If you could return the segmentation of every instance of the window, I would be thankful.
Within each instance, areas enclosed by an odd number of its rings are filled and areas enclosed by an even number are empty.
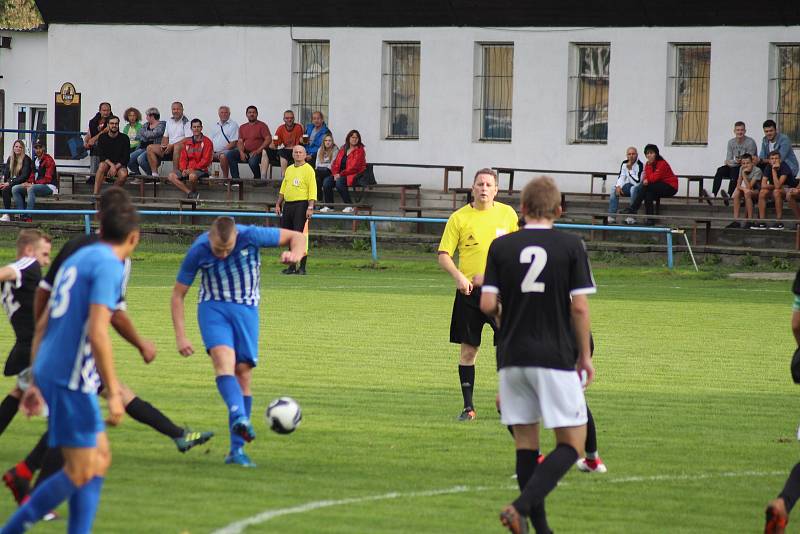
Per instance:
[[[45,106],[17,105],[17,129],[22,130],[31,130],[38,133],[18,133],[17,137],[25,142],[26,150],[29,154],[33,154],[33,145],[35,141],[40,140],[47,146],[47,135],[44,133],[47,129],[47,111]]]
[[[668,99],[670,103],[668,107],[668,124],[671,129],[670,142],[674,145],[706,145],[708,138],[708,112],[710,77],[710,65],[711,49],[710,44],[673,44],[670,50]]]
[[[570,140],[574,143],[606,143],[608,135],[609,73],[610,53],[610,43],[592,44],[577,43],[572,45],[570,72]]]
[[[800,146],[800,44],[781,44],[772,46],[773,59],[770,71],[770,116],[777,124],[778,131],[787,135],[791,139],[794,146]]]
[[[329,54],[330,48],[329,41],[295,41],[295,54],[293,64],[293,102],[292,107],[296,113],[298,122],[302,124],[310,123],[312,112],[321,111],[328,119],[329,90]]]
[[[384,129],[387,138],[419,139],[419,103],[420,81],[420,43],[416,43],[384,43],[383,71],[382,76]]]
[[[477,45],[474,91],[474,125],[477,141],[500,141],[510,142],[512,134],[513,60],[513,44],[484,44]]]

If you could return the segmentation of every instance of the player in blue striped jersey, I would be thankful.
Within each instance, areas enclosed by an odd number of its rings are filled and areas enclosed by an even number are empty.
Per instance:
[[[184,303],[185,297],[199,270],[201,274],[198,310],[198,321],[204,344],[214,366],[217,387],[228,409],[231,447],[224,462],[250,467],[255,466],[244,452],[244,443],[254,440],[255,434],[250,419],[252,405],[251,382],[252,368],[257,365],[259,325],[258,305],[260,298],[260,248],[289,246],[290,250],[281,253],[281,263],[294,264],[301,259],[305,251],[305,238],[302,233],[281,229],[252,226],[236,225],[231,217],[220,217],[214,221],[210,230],[197,238],[187,253],[178,274],[171,301],[172,316],[178,352],[186,357],[194,353],[194,349],[185,332]]]

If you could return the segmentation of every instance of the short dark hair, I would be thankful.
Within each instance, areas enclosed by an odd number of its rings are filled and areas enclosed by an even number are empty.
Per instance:
[[[99,217],[105,211],[120,205],[130,205],[131,203],[130,195],[123,188],[116,186],[108,187],[101,195],[97,206]]]
[[[111,110],[111,104],[108,102],[101,102],[98,107],[98,111],[105,105],[107,105]]]
[[[735,121],[734,127],[743,126],[741,127],[746,127],[745,123],[742,121],[737,121],[736,123]]]
[[[478,176],[483,175],[489,175],[493,176],[496,187],[498,184],[498,175],[493,169],[486,167],[487,168],[482,168],[477,171],[474,176],[473,181],[473,185],[477,180]]]
[[[739,159],[742,160],[752,160],[752,156],[753,157],[750,153],[743,153],[740,157]]]
[[[45,144],[40,140],[37,140],[34,144],[34,148],[45,148]]]
[[[138,229],[139,223],[139,215],[137,210],[131,203],[113,205],[103,210],[100,214],[100,233],[103,240],[113,244],[120,244],[124,242],[132,232]]]
[[[522,191],[521,198],[521,203],[526,216],[535,219],[555,219],[561,204],[561,194],[553,178],[549,176],[540,176],[535,178],[526,184]]]
[[[201,126],[202,126],[202,122],[199,118],[195,118],[191,120],[190,125],[192,126],[197,123],[198,124]]]
[[[288,113],[292,113],[290,114],[294,115],[294,111],[292,109],[288,109],[284,111],[284,115]]]
[[[17,251],[21,252],[25,247],[30,245],[35,246],[39,240],[43,240],[49,243],[51,242],[50,236],[38,229],[22,229],[19,234],[16,243]]]
[[[251,109],[255,110],[257,114],[258,112],[258,110],[256,106],[254,105],[248,105],[246,109],[246,113]]]
[[[775,121],[771,119],[768,119],[763,123],[762,128],[777,128],[777,126]]]
[[[773,156],[777,156],[780,158],[781,156],[780,151],[776,150],[772,150],[774,151],[769,152],[768,157]]]
[[[364,147],[362,140],[362,137],[359,131],[355,129],[349,131],[346,137],[344,145],[343,145],[345,148],[350,146],[349,141],[350,137],[354,134],[358,135],[359,141],[357,145],[356,146],[360,147]]]
[[[235,221],[232,217],[226,216],[221,216],[213,221],[210,232],[215,233],[223,242],[227,243],[230,239],[236,229]]]
[[[111,122],[111,121],[116,119],[119,122],[121,122],[119,117],[116,117],[118,116],[112,114],[107,118],[107,122]]]

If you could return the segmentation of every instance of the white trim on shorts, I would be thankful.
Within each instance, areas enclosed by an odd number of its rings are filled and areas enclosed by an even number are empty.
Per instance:
[[[504,425],[519,425],[543,422],[544,427],[550,429],[585,425],[588,421],[586,404],[578,373],[573,370],[565,370],[537,367],[522,367],[515,366],[499,369],[499,387],[501,420]]]

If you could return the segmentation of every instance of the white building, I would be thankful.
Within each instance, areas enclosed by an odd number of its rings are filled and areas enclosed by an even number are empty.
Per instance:
[[[82,97],[81,130],[85,130],[100,101],[110,101],[115,114],[132,105],[142,110],[155,104],[166,118],[172,100],[183,101],[188,116],[213,124],[219,104],[231,105],[233,119],[243,123],[245,106],[254,104],[273,131],[288,107],[305,114],[312,109],[323,108],[339,145],[350,128],[361,130],[369,161],[464,165],[467,181],[478,167],[495,166],[594,171],[617,169],[627,146],[655,143],[678,174],[712,174],[723,160],[735,120],[746,121],[749,135],[760,144],[762,121],[772,117],[800,148],[800,17],[794,12],[791,26],[674,26],[686,18],[674,12],[665,27],[645,27],[642,14],[628,13],[624,27],[613,26],[618,11],[595,11],[603,27],[566,27],[551,13],[536,17],[544,23],[502,28],[407,26],[414,12],[388,13],[402,26],[370,28],[370,13],[353,22],[363,27],[243,26],[124,24],[103,23],[104,14],[84,12],[73,4],[69,12],[57,2],[37,1],[48,25],[46,33],[12,32],[12,48],[0,50],[0,89],[5,91],[3,125],[14,129],[25,111],[27,126],[35,125],[37,109],[47,109],[47,125],[54,125],[54,96],[64,82],[72,82]],[[412,180],[430,188],[441,187],[440,172],[380,171],[377,179]],[[492,3],[486,14],[486,25],[523,18],[502,17],[503,4]],[[711,2],[697,2],[692,23],[703,24],[703,15],[718,17]],[[562,187],[577,191],[588,188],[585,177],[562,177]],[[6,157],[14,136],[6,135],[4,147]],[[93,24],[73,24],[72,20],[90,20]],[[175,22],[197,23],[192,16]]]

